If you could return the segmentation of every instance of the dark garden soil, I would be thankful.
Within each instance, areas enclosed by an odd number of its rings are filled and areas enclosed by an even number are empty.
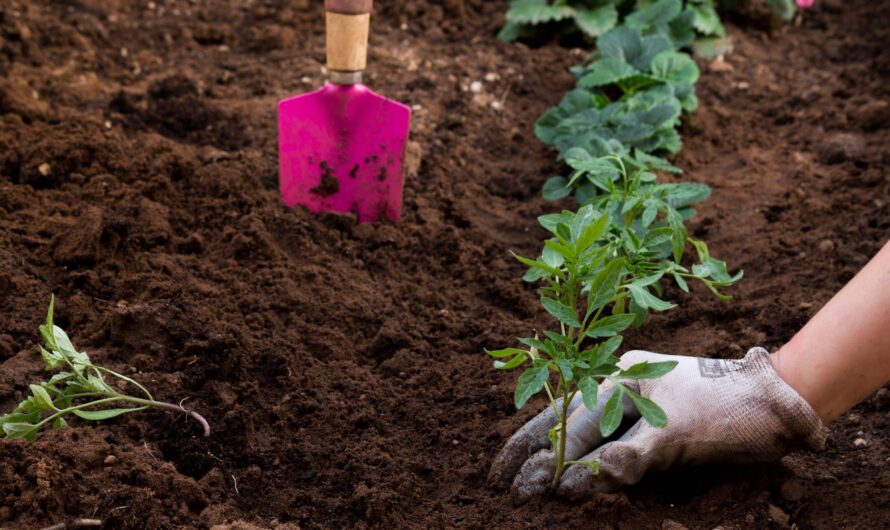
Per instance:
[[[242,520],[262,528],[661,528],[674,520],[691,528],[890,528],[890,397],[886,388],[835,423],[824,453],[792,455],[776,465],[679,470],[650,477],[637,487],[574,504],[549,497],[515,509],[506,494],[485,484],[489,463],[506,438],[542,404],[516,412],[511,402],[515,374],[495,373],[483,351],[548,323],[507,250],[535,253],[543,237],[534,217],[557,208],[538,197],[542,182],[560,168],[531,132],[534,119],[573,84],[567,69],[584,54],[552,44],[535,49],[494,40],[505,3],[479,0],[380,1],[373,29],[369,85],[381,93],[415,106],[403,223],[360,226],[347,217],[286,210],[277,198],[276,100],[323,84],[324,37],[321,1],[0,0],[0,411],[12,408],[41,374],[36,334],[52,291],[57,295],[57,320],[94,359],[137,376],[165,400],[185,402],[209,417],[214,433],[205,440],[196,425],[173,413],[150,412],[44,434],[37,442],[0,441],[0,528],[27,529],[93,516],[113,529],[204,528]],[[780,27],[763,20],[736,20],[728,25],[737,47],[722,66],[702,62],[701,108],[683,128],[685,178],[710,184],[714,192],[690,230],[709,241],[714,253],[746,271],[732,304],[719,302],[702,291],[668,293],[682,306],[630,336],[627,346],[681,354],[740,357],[749,346],[779,347],[873,255],[890,234],[890,2],[833,1],[806,14],[801,24]]]

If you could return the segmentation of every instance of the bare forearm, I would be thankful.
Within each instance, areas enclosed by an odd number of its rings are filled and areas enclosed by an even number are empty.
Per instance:
[[[784,346],[771,359],[776,370],[783,379],[813,406],[824,422],[828,423],[879,388],[890,381],[890,242],[881,251]]]

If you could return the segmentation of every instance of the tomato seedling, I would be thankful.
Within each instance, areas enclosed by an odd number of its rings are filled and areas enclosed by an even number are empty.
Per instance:
[[[557,330],[545,330],[542,335],[517,339],[525,348],[509,348],[487,352],[501,371],[528,366],[519,377],[514,396],[515,407],[522,408],[531,397],[544,390],[560,422],[550,433],[556,464],[554,487],[559,481],[566,465],[573,463],[597,467],[596,462],[565,462],[566,426],[569,405],[579,391],[588,410],[596,409],[600,383],[608,379],[617,388],[605,405],[599,426],[604,438],[613,434],[622,422],[622,396],[628,396],[644,419],[657,428],[665,426],[668,420],[661,407],[622,384],[622,380],[656,378],[669,372],[677,362],[643,363],[621,370],[616,353],[622,342],[621,333],[633,325],[643,325],[650,310],[663,312],[676,306],[662,298],[664,280],[671,279],[683,290],[689,292],[688,280],[699,280],[722,299],[729,298],[718,291],[741,278],[742,272],[730,277],[725,263],[710,256],[706,244],[689,238],[682,220],[691,215],[688,204],[707,196],[707,188],[700,185],[655,184],[655,175],[629,157],[611,156],[593,159],[580,150],[573,153],[574,181],[584,179],[594,185],[586,204],[577,211],[540,216],[539,223],[552,234],[538,259],[514,256],[529,268],[523,280],[540,283],[541,305],[558,323]],[[698,262],[689,269],[681,264],[688,241],[696,250]]]
[[[33,440],[42,428],[48,426],[58,429],[67,425],[65,418],[70,414],[90,421],[100,421],[149,408],[155,408],[184,413],[201,424],[205,437],[210,435],[210,425],[201,415],[176,404],[157,401],[145,387],[131,378],[104,367],[93,364],[86,353],[77,351],[66,333],[53,323],[54,296],[50,303],[45,323],[38,328],[45,344],[39,349],[47,371],[57,371],[48,381],[29,385],[31,395],[23,401],[10,413],[0,417],[0,437]],[[115,382],[121,385],[131,385],[137,388],[144,397],[132,396],[119,391]],[[130,405],[129,407],[106,408],[115,405]]]

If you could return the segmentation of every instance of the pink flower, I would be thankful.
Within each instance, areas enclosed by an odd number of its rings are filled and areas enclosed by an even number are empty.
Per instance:
[[[800,8],[807,9],[813,6],[814,0],[796,0],[797,6]]]

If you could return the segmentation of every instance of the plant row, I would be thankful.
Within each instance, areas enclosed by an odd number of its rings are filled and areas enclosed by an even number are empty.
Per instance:
[[[660,183],[654,171],[681,172],[665,158],[680,151],[682,144],[678,132],[681,116],[698,108],[695,86],[701,72],[686,51],[698,41],[723,37],[725,32],[711,0],[603,1],[582,2],[519,0],[511,3],[501,38],[518,38],[544,23],[596,38],[596,49],[581,66],[573,68],[577,86],[535,123],[536,136],[555,148],[568,169],[567,175],[550,178],[544,185],[544,197],[553,201],[573,196],[580,209],[539,217],[540,224],[550,233],[538,258],[515,257],[529,268],[523,280],[539,284],[543,309],[555,319],[555,327],[518,340],[521,346],[489,351],[498,370],[523,369],[514,392],[515,407],[522,408],[532,396],[544,392],[559,421],[549,433],[555,460],[554,487],[568,464],[585,465],[598,470],[597,462],[565,462],[566,428],[569,405],[578,393],[589,410],[602,409],[599,426],[604,438],[613,434],[621,423],[625,400],[633,404],[645,420],[659,428],[669,421],[660,406],[621,383],[628,380],[657,378],[669,372],[677,363],[643,363],[621,369],[617,354],[625,330],[643,325],[651,311],[667,311],[677,306],[666,299],[668,285],[688,293],[692,282],[699,282],[721,299],[729,299],[720,290],[740,280],[742,273],[730,274],[725,263],[711,256],[705,242],[690,238],[684,223],[695,215],[693,205],[706,199],[711,190],[701,183]]]

